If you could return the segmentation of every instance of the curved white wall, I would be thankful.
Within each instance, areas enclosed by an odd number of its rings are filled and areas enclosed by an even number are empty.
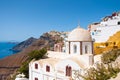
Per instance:
[[[81,69],[79,65],[75,62],[71,60],[67,59],[62,61],[61,61],[56,64],[55,67],[57,74],[55,75],[59,76],[63,76],[60,78],[65,77],[66,73],[66,66],[71,66],[73,72],[73,70],[80,70]],[[74,74],[72,71],[72,76]]]

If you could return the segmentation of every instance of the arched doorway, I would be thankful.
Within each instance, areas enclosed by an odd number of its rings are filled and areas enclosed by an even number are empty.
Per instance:
[[[72,67],[70,66],[66,66],[66,76],[72,76]]]

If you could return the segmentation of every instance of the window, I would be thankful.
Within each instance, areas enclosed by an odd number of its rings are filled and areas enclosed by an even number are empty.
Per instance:
[[[66,76],[72,76],[72,70],[71,66],[66,66]]]
[[[46,72],[50,72],[50,66],[47,65],[46,68]]]
[[[77,53],[77,47],[78,46],[74,45],[74,53]]]
[[[33,80],[37,80],[39,79],[35,77],[35,79]]]
[[[89,46],[85,45],[85,53],[88,53],[88,47]]]
[[[35,69],[38,69],[38,65],[39,64],[35,63]]]
[[[118,25],[120,25],[120,21],[119,20]]]
[[[94,32],[92,32],[92,35],[94,35]]]

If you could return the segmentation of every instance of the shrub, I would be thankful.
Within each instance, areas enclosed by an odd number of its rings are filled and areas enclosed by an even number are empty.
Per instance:
[[[110,63],[116,60],[116,59],[120,54],[120,49],[114,49],[116,50],[112,50],[108,52],[103,53],[102,57],[101,58],[103,63],[108,64],[106,63]]]
[[[19,67],[19,71],[20,73],[24,73],[25,77],[29,78],[27,77],[29,77],[29,60],[28,62],[24,62],[20,68]]]
[[[79,72],[75,72],[75,75],[77,79],[84,78],[82,79],[87,80],[107,80],[111,78],[112,76],[113,78],[117,76],[117,72],[118,74],[120,72],[120,68],[117,66],[113,67],[112,64],[97,64],[96,67],[92,67],[86,71],[84,75]],[[76,80],[76,79],[72,79],[75,80]]]
[[[32,60],[33,59],[37,60],[41,58],[46,54],[47,50],[44,48],[40,50],[35,50],[29,53],[28,56],[29,54],[29,59]]]
[[[118,63],[115,62],[116,58],[120,55],[120,49],[116,49],[116,50],[109,51],[104,53],[102,56],[102,62],[104,63],[99,64],[101,63],[96,64],[96,66],[94,67],[92,67],[85,72],[85,74],[81,74],[80,72],[75,72],[75,78],[77,78],[79,80],[81,78],[83,78],[85,80],[107,80],[111,78],[111,77],[115,78],[120,71],[120,67],[119,67]],[[75,80],[77,79],[72,79]]]
[[[31,52],[27,55],[29,55],[29,58],[27,62],[22,63],[22,65],[19,69],[19,72],[25,74],[28,79],[29,75],[29,63],[32,59],[36,59],[37,60],[43,58],[43,57],[46,53],[48,51],[44,48],[40,50],[35,50]]]

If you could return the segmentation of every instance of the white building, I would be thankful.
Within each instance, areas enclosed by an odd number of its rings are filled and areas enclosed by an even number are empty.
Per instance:
[[[79,27],[76,28],[72,31],[70,33],[68,37],[68,41],[67,39],[65,46],[66,44],[66,52],[62,52],[48,51],[47,53],[48,58],[44,59],[42,59],[35,61],[34,60],[29,63],[29,80],[72,80],[72,79],[74,76],[74,70],[80,71],[81,73],[86,69],[93,65],[94,61],[93,50],[93,42],[89,31],[86,30]]]
[[[104,18],[103,19],[100,23],[94,23],[90,25],[89,26],[89,31],[91,32],[92,38],[93,40],[94,38],[95,42],[105,42],[111,37],[109,36],[113,36],[116,32],[120,31],[120,12],[116,12],[118,13],[114,13],[110,16],[107,16]]]
[[[26,76],[22,73],[23,74],[18,74],[15,79],[16,80],[28,80],[28,79],[24,77]]]

